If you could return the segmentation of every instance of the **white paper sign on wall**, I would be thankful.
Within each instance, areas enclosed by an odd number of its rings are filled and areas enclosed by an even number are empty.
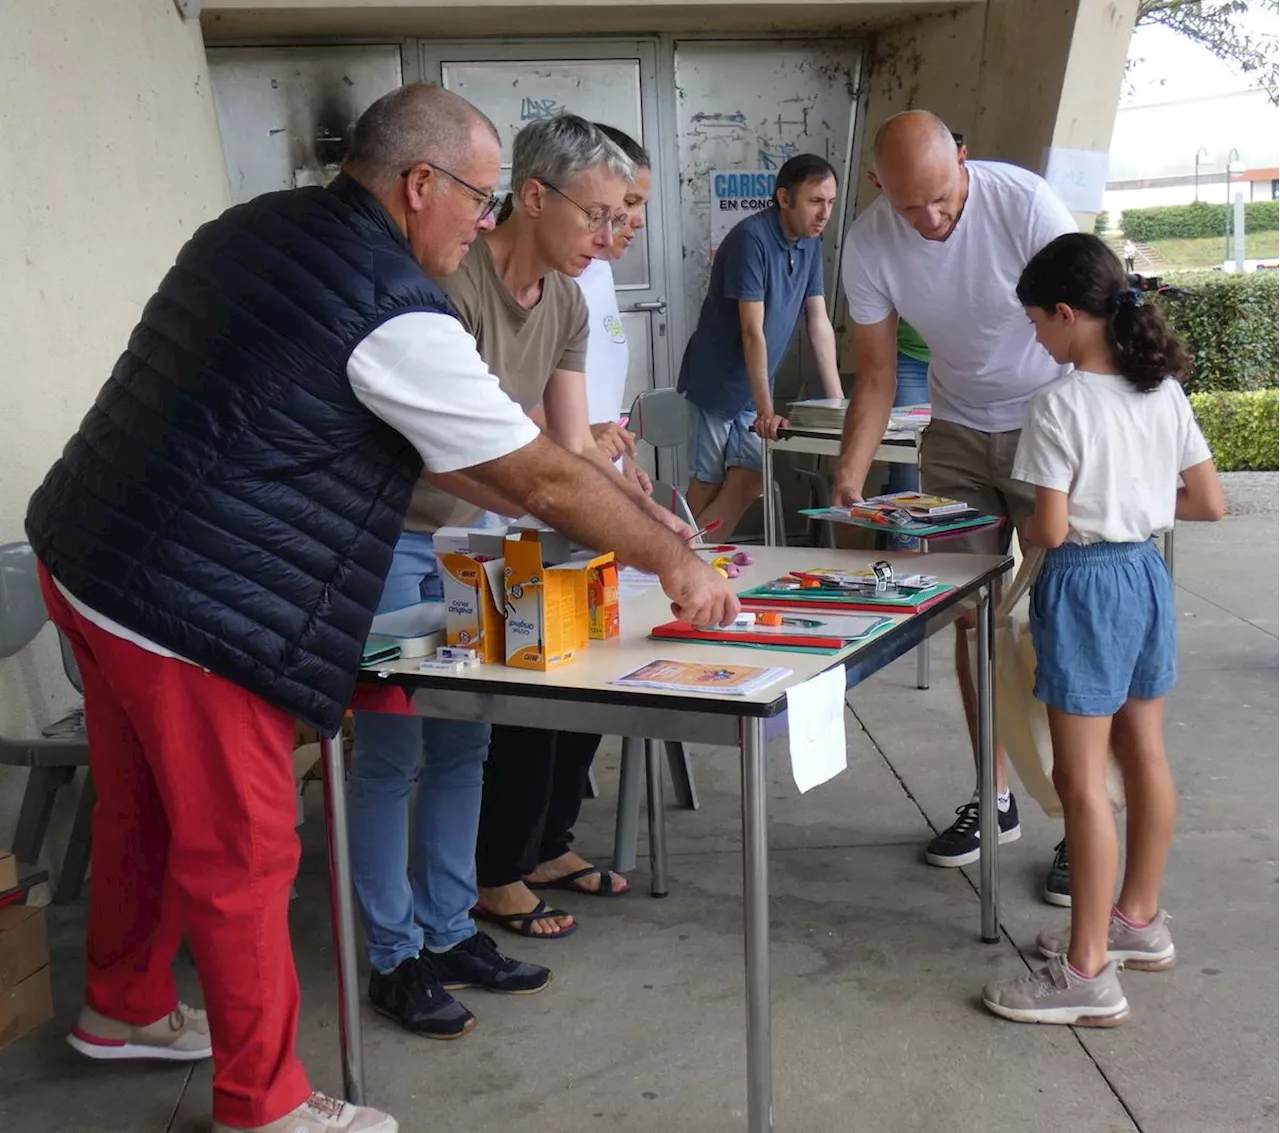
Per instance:
[[[770,206],[772,202],[777,175],[775,170],[758,169],[754,170],[719,170],[710,173],[710,255],[714,256],[725,235],[740,221]]]
[[[1105,151],[1057,147],[1047,147],[1044,152],[1044,178],[1069,210],[1074,212],[1095,213],[1101,210],[1108,175],[1109,153]]]

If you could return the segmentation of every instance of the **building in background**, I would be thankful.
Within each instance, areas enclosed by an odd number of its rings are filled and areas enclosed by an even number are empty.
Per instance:
[[[1114,226],[1125,209],[1187,204],[1197,200],[1218,204],[1233,200],[1237,189],[1242,187],[1246,201],[1277,199],[1280,189],[1280,109],[1271,103],[1265,91],[1257,88],[1161,101],[1150,100],[1121,106],[1117,113],[1110,150],[1108,179],[1103,206]]]

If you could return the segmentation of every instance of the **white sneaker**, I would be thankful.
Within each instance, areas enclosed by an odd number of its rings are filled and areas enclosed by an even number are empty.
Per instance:
[[[82,1007],[77,1023],[67,1038],[68,1044],[85,1056],[97,1060],[150,1060],[190,1062],[211,1058],[212,1052],[206,1012],[180,1004],[173,1012],[145,1026],[137,1026],[111,1019],[87,1006]]]
[[[244,1129],[228,1126],[216,1121],[212,1124],[212,1133],[398,1133],[399,1127],[395,1119],[386,1114],[371,1108],[357,1106],[315,1091],[309,1100],[283,1117],[268,1124]]]

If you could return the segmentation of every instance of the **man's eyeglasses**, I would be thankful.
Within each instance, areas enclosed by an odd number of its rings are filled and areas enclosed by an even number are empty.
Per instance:
[[[559,187],[544,179],[536,178],[540,183],[576,207],[587,217],[589,230],[594,233],[602,230],[608,223],[615,232],[629,225],[631,216],[627,212],[615,213],[605,204],[587,208],[562,191]]]
[[[484,220],[492,214],[499,205],[500,199],[498,195],[472,185],[449,170],[430,161],[424,160],[415,164],[423,164],[454,181],[483,202],[477,223]],[[403,178],[407,178],[415,167],[411,166],[399,175]]]

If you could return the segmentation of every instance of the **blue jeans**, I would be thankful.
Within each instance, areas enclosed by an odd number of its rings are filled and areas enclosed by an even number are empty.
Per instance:
[[[928,380],[929,363],[913,359],[902,353],[897,355],[897,389],[893,406],[928,404],[930,400]],[[886,493],[896,493],[919,490],[919,478],[917,465],[894,463],[889,466]],[[894,534],[889,536],[889,547],[895,550],[910,550],[916,547],[916,540],[908,536]]]
[[[354,884],[367,932],[369,961],[376,970],[389,971],[426,948],[445,949],[470,938],[476,932],[469,913],[476,900],[475,852],[482,792],[483,766],[489,743],[490,725],[357,711],[353,766],[348,785],[348,816]],[[398,543],[379,609],[381,613],[426,600],[441,601],[442,589],[430,537],[406,531]],[[415,778],[418,782],[411,845],[408,804]]]

